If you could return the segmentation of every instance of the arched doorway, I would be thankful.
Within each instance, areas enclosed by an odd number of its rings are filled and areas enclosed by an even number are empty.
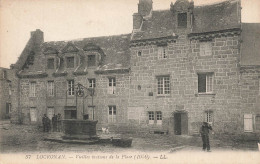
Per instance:
[[[183,111],[176,111],[178,112],[174,112],[174,134],[177,135],[187,135],[188,133],[188,116],[187,112]]]

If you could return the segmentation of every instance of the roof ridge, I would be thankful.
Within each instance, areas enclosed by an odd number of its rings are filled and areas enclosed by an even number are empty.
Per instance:
[[[44,43],[59,42],[63,42],[67,43],[68,42],[79,41],[83,41],[85,39],[101,38],[115,37],[126,36],[131,35],[131,33],[126,33],[128,34],[122,34],[114,35],[100,36],[91,37],[79,38],[67,40],[61,40],[53,41],[55,40],[49,41],[45,41]]]
[[[220,2],[215,2],[207,4],[197,5],[199,6],[193,6],[196,8],[204,7],[209,6],[217,5],[221,5],[221,4],[229,2],[230,3],[238,2],[241,0],[224,0]]]

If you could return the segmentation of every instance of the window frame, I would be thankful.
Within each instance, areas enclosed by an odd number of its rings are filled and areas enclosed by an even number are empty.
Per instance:
[[[116,78],[114,77],[108,77],[108,94],[114,95],[116,90]]]
[[[213,94],[214,88],[214,72],[200,72],[202,73],[197,73],[198,79],[198,93],[201,94]],[[204,91],[200,91],[200,83],[204,83],[202,82],[200,82],[200,77],[198,77],[203,75],[205,75],[205,81],[206,79],[205,86],[203,86],[205,89],[205,93]]]
[[[68,80],[67,82],[67,86],[68,88],[67,87],[68,95],[69,96],[74,96],[75,94],[75,82],[72,78],[72,80]],[[69,83],[72,82],[71,84]]]
[[[245,133],[250,133],[254,132],[254,115],[252,114],[244,114],[243,117],[243,122],[244,128],[243,128]],[[246,124],[245,123],[246,121],[244,120],[250,120],[248,119],[252,120],[251,121],[250,129],[248,129],[250,130],[246,129]],[[244,118],[247,116],[249,116],[247,117],[249,118]],[[251,117],[250,119],[249,117],[250,116]]]
[[[75,57],[73,56],[67,56],[66,59],[66,68],[75,68]],[[72,61],[73,65],[74,66],[69,66],[68,62],[69,63],[71,63],[67,61],[69,61],[69,58],[73,58],[73,63]]]
[[[47,90],[48,96],[52,96],[50,97],[54,96],[54,92],[55,94],[54,89],[55,88],[54,84],[55,86],[54,81],[47,81]],[[51,84],[53,85],[50,85]]]
[[[117,123],[117,110],[115,105],[109,105],[108,108],[108,123]],[[110,113],[111,110],[111,115]],[[110,119],[111,116],[111,121]]]
[[[95,54],[86,55],[88,56],[87,60],[88,58],[87,65],[89,67],[93,67],[97,66],[97,55]],[[91,58],[91,56],[94,56],[94,64],[93,65],[89,65],[90,61],[89,63],[89,58]]]
[[[188,13],[186,12],[181,12],[177,14],[177,27],[180,28],[187,28],[188,26]],[[186,17],[185,16],[186,22],[184,21],[185,20],[180,21],[181,19],[181,15],[185,15]],[[185,22],[185,25],[180,23],[184,23]],[[183,17],[182,19],[184,19]]]
[[[205,111],[204,114],[204,121],[208,123],[213,124],[214,122],[214,115],[213,111],[209,110],[207,111]]]
[[[158,46],[158,59],[168,59],[168,57],[167,46]]]
[[[137,53],[137,57],[141,57],[142,55],[142,50],[138,50]]]
[[[53,58],[47,58],[47,69],[51,69],[49,70],[54,69],[55,69],[55,59]],[[48,67],[50,66],[49,61],[52,60],[53,60],[52,66],[54,66],[52,68]]]
[[[29,85],[29,97],[36,97],[36,82],[32,81],[34,82],[30,82]]]
[[[88,84],[89,88],[95,88],[96,86],[96,79],[94,78],[89,78],[88,80],[89,86]]]
[[[163,116],[162,111],[148,111],[148,124],[153,125],[154,124],[158,125],[162,125]]]
[[[166,76],[158,76],[156,77],[157,85],[157,96],[166,96],[170,95],[171,91],[171,89],[170,76],[168,75],[164,75]],[[166,90],[166,84],[167,86],[166,79],[167,77],[168,79],[168,87]],[[163,93],[159,93],[159,90],[161,90],[160,88],[162,88],[162,92]],[[158,80],[161,80],[162,78],[162,83],[159,84],[160,81]],[[167,94],[166,92],[167,90]],[[159,86],[160,85],[162,86]]]
[[[30,107],[29,111],[30,117],[30,122],[37,122],[38,118],[37,120],[37,115],[38,113],[36,107]],[[34,112],[35,116],[35,120],[32,120],[32,112],[30,111],[34,111],[35,113]]]
[[[149,123],[148,121],[149,124],[154,124],[155,122],[155,118],[154,111],[148,111],[148,119]]]
[[[200,41],[199,43],[199,47],[200,53],[198,54],[202,57],[212,56],[213,52],[212,54],[213,51],[212,46],[213,48],[212,44],[212,40],[207,40],[205,41]],[[207,47],[208,46],[210,47]]]

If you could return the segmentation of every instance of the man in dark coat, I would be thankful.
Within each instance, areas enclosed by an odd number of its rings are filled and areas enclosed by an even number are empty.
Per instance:
[[[52,118],[52,122],[53,132],[57,131],[57,115],[54,114]]]
[[[47,117],[45,113],[43,117],[42,117],[43,131],[44,132],[48,131],[47,130]]]
[[[61,121],[62,117],[61,119],[61,115],[62,114],[58,113],[57,118],[57,131],[60,132],[61,132]]]
[[[212,130],[212,128],[207,122],[203,122],[203,124],[200,129],[200,133],[202,138],[203,146],[203,150],[205,151],[207,147],[207,151],[210,152],[210,148],[209,137],[209,130]]]
[[[51,129],[51,121],[47,116],[46,121],[46,130],[48,133]]]

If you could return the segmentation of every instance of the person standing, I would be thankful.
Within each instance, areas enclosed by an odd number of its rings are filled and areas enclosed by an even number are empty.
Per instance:
[[[61,132],[61,115],[62,114],[58,113],[57,118],[57,131],[60,132]]]
[[[56,132],[57,130],[57,115],[54,114],[52,118],[52,122],[53,132]]]
[[[209,130],[212,130],[212,128],[207,122],[203,122],[203,123],[200,129],[200,134],[202,138],[203,145],[203,149],[205,152],[206,148],[208,152],[210,152],[210,148],[209,135]]]
[[[43,131],[44,132],[48,131],[47,130],[47,117],[45,113],[43,117],[42,117]]]
[[[51,129],[51,121],[47,116],[46,121],[46,130],[48,133]]]

